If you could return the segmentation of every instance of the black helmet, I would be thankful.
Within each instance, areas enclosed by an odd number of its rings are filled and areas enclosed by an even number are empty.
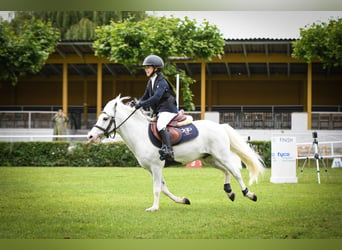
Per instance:
[[[164,68],[164,63],[162,59],[158,56],[154,55],[150,55],[148,56],[147,56],[144,60],[142,65],[145,66],[153,66],[157,68],[162,69]]]

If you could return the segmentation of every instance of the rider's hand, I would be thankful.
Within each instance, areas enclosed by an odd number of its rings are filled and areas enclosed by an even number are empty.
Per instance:
[[[135,107],[135,105],[136,105],[138,101],[135,99],[131,101],[130,100],[129,104],[131,107]]]
[[[135,105],[135,108],[138,109],[142,107],[143,106],[139,103],[141,102],[137,102]]]

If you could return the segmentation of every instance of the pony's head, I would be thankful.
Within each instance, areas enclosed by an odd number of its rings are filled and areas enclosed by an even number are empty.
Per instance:
[[[122,110],[121,106],[129,107],[126,105],[124,105],[123,100],[130,99],[130,97],[123,97],[121,98],[119,94],[116,98],[108,102],[99,116],[97,122],[88,134],[87,139],[88,137],[88,142],[99,142],[103,136],[109,137],[110,133],[115,133],[117,128],[117,125],[120,121],[122,119],[118,110]]]

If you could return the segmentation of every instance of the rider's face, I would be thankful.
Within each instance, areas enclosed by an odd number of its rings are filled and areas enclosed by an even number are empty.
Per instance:
[[[145,72],[147,77],[151,77],[154,71],[154,67],[152,66],[145,66]]]

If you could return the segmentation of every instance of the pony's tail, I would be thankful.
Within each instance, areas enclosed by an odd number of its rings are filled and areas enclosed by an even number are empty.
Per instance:
[[[244,163],[248,169],[249,171],[249,185],[252,185],[253,183],[258,181],[258,176],[264,172],[264,163],[260,156],[251,148],[233,128],[227,124],[222,124],[222,125],[225,129],[229,137],[230,141],[231,151],[237,154]]]

